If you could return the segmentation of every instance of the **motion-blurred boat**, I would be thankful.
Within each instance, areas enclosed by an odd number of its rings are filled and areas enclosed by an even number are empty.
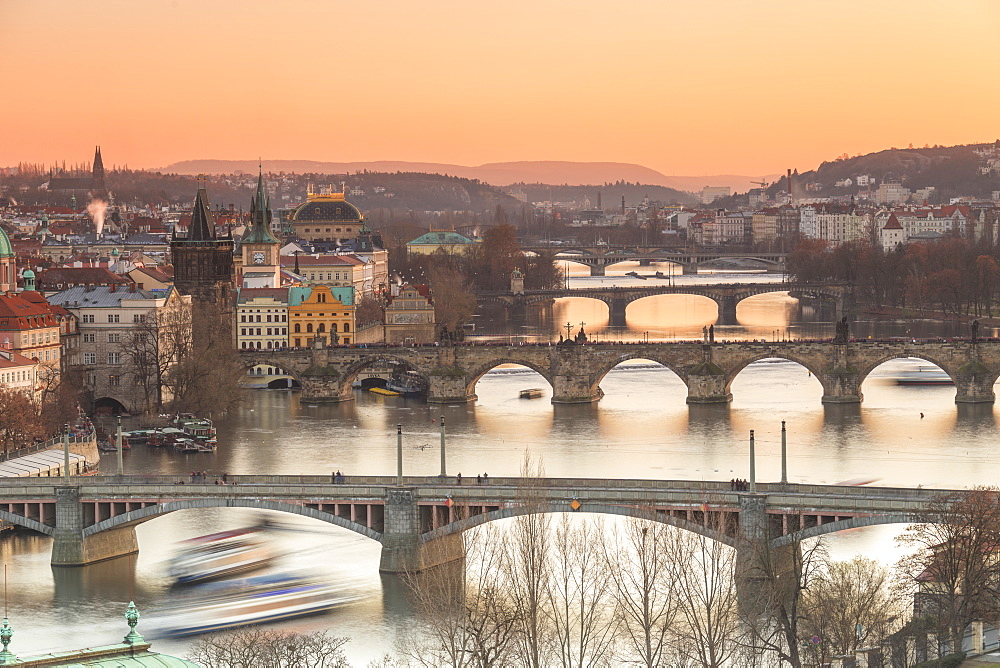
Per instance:
[[[169,635],[178,636],[191,635],[315,614],[355,600],[358,596],[345,593],[340,586],[309,579],[285,576],[261,576],[208,585],[208,595],[176,609],[164,621],[165,632]]]
[[[898,385],[953,385],[954,383],[950,376],[942,370],[936,367],[926,366],[921,366],[914,370],[909,370],[901,372],[895,379]]]
[[[530,399],[541,398],[543,395],[543,390],[539,388],[529,388],[531,389],[520,390],[519,397],[523,399]]]
[[[272,551],[257,529],[241,529],[212,534],[184,541],[182,551],[171,560],[168,571],[177,584],[189,584],[211,580],[258,569],[270,563],[273,558]]]

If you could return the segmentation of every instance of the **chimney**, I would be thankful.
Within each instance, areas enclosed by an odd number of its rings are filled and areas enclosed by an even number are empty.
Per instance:
[[[129,292],[130,292],[134,293],[136,290],[136,285],[135,283],[131,283],[129,287]]]
[[[621,212],[623,216],[626,212],[625,196],[623,195],[622,194],[621,203]]]
[[[601,198],[601,192],[599,191],[597,195],[597,209],[602,209]]]
[[[792,195],[792,170],[788,168],[787,173],[787,181],[788,193],[791,199]]]
[[[110,290],[108,290],[112,293],[116,292],[116,283],[112,282],[110,285]]]

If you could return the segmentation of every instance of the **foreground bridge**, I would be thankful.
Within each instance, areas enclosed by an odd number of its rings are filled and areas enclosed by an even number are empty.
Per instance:
[[[638,287],[618,287],[536,290],[526,290],[521,293],[505,292],[476,292],[477,303],[500,305],[517,318],[523,318],[524,311],[527,306],[547,303],[551,300],[562,298],[586,298],[600,300],[609,307],[609,324],[613,327],[624,327],[626,323],[626,311],[629,304],[643,298],[661,295],[683,294],[703,296],[715,301],[718,307],[718,325],[738,325],[736,314],[737,305],[745,299],[762,294],[778,292],[787,292],[792,296],[830,304],[834,319],[839,320],[853,306],[853,289],[850,283],[832,283],[826,284],[791,282],[775,283],[748,283],[701,285],[670,285],[654,284]]]
[[[382,543],[380,570],[393,573],[423,569],[464,556],[460,533],[491,521],[523,515],[558,512],[588,512],[634,517],[679,527],[738,548],[751,542],[757,551],[793,548],[803,539],[858,527],[919,521],[928,510],[955,497],[962,491],[946,490],[781,484],[757,484],[756,493],[733,491],[728,483],[675,480],[606,480],[567,478],[491,478],[486,486],[449,477],[407,477],[397,486],[395,477],[346,477],[343,483],[332,485],[329,476],[228,476],[229,485],[217,485],[214,479],[194,481],[188,476],[128,476],[73,478],[68,486],[59,479],[31,478],[6,479],[0,494],[0,518],[54,538],[51,562],[56,566],[78,566],[137,552],[138,545],[134,528],[141,523],[180,510],[200,508],[249,508],[284,512],[325,521]]]
[[[868,375],[885,361],[909,357],[923,359],[942,368],[956,384],[956,403],[991,403],[995,401],[994,384],[1000,376],[1000,341],[952,341],[922,342],[906,341],[862,341],[843,343],[813,341],[706,343],[695,342],[630,344],[626,343],[504,345],[327,347],[293,350],[239,350],[244,366],[268,365],[284,370],[301,384],[303,401],[353,401],[352,383],[363,369],[386,364],[398,365],[422,375],[428,383],[427,401],[434,403],[468,402],[476,399],[475,386],[489,370],[503,364],[523,365],[538,372],[552,386],[552,403],[589,403],[600,399],[604,393],[599,384],[616,365],[631,359],[652,360],[673,371],[688,387],[687,403],[726,403],[732,400],[731,385],[739,373],[751,363],[771,357],[800,363],[823,385],[823,403],[859,403],[863,399],[861,387]]]
[[[778,252],[690,250],[673,247],[624,245],[585,244],[583,245],[532,245],[522,246],[522,250],[533,252],[556,252],[556,260],[565,260],[589,266],[592,276],[604,276],[608,266],[628,261],[638,261],[643,267],[653,262],[669,262],[681,265],[684,274],[697,274],[702,265],[723,260],[748,260],[761,263],[776,271],[784,271],[787,254]]]

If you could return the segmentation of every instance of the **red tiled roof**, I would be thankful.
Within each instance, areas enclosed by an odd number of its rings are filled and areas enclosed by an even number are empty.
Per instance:
[[[37,279],[39,287],[48,290],[61,289],[77,285],[97,285],[128,284],[133,282],[127,278],[119,275],[103,267],[54,267],[44,270],[39,274]]]
[[[5,350],[3,355],[0,355],[0,368],[10,368],[28,366],[34,365],[39,363],[37,359],[29,358],[11,350]],[[6,355],[10,355],[11,359],[7,359]]]

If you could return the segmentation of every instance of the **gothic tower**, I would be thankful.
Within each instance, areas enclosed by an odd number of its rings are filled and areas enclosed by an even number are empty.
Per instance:
[[[241,241],[243,282],[243,287],[280,287],[280,273],[279,242],[271,232],[271,213],[261,171],[259,175],[256,193],[251,203],[251,229]]]
[[[95,156],[92,169],[92,173],[91,192],[98,195],[106,192],[105,181],[105,172],[99,145],[95,149]]]
[[[231,320],[233,309],[233,292],[235,288],[233,251],[234,245],[231,235],[217,238],[204,183],[200,182],[186,238],[179,238],[175,230],[170,243],[174,269],[174,282],[176,288],[182,295],[192,295],[192,305],[196,308],[210,306],[217,308],[220,315]]]

